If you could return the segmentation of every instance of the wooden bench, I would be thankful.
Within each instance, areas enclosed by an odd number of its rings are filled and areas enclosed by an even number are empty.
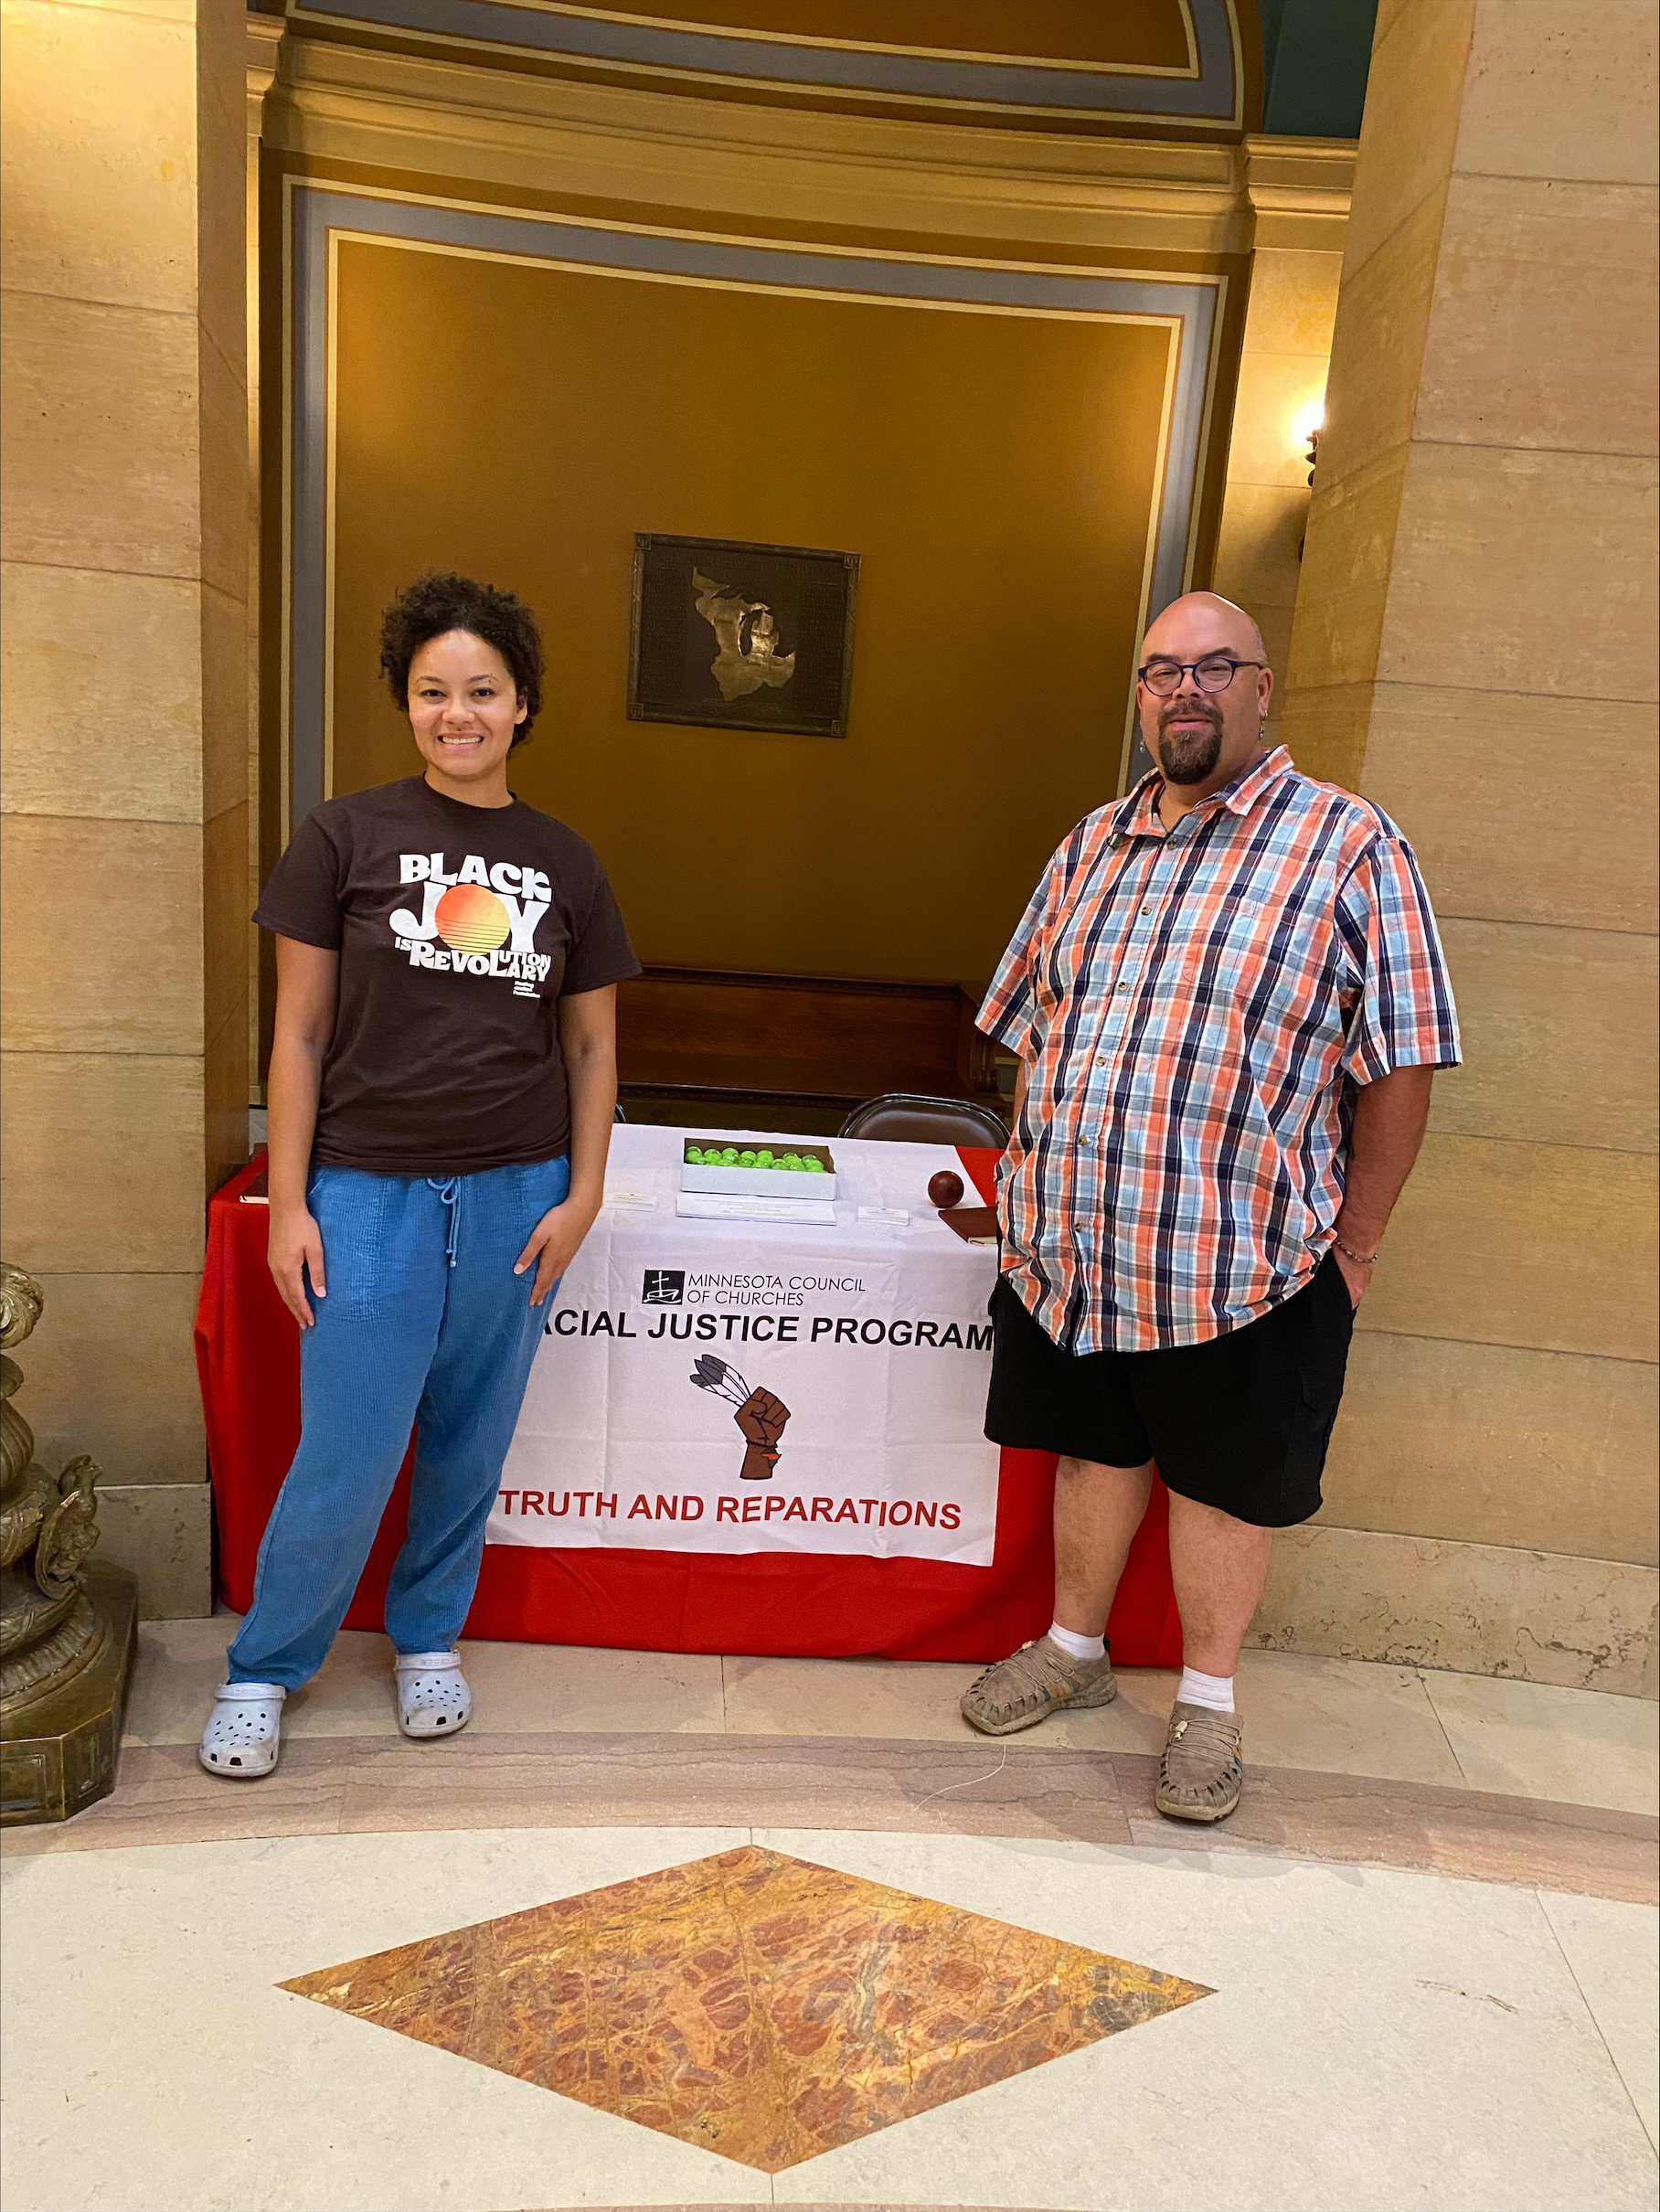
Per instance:
[[[833,1133],[851,1107],[874,1095],[898,1090],[998,1101],[996,1055],[973,1025],[982,993],[955,984],[882,981],[651,966],[619,993],[619,1069],[622,1101],[630,1119],[709,1126],[724,1122]]]

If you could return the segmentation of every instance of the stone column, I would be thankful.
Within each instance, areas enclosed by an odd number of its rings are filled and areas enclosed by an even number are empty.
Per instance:
[[[1227,480],[1211,586],[1247,610],[1258,622],[1278,686],[1271,708],[1269,739],[1278,743],[1287,662],[1309,504],[1309,435],[1321,418],[1342,263],[1355,154],[1352,141],[1249,137],[1241,152],[1243,195],[1250,209],[1251,255],[1249,299],[1229,449]]]
[[[1463,1016],[1468,1066],[1437,1082],[1432,1128],[1364,1306],[1322,1526],[1284,1555],[1264,1618],[1333,1647],[1634,1691],[1653,1664],[1655,1535],[1655,16],[1646,0],[1386,0],[1379,9],[1293,646],[1283,733],[1300,765],[1375,798],[1415,845],[1442,918]]]
[[[248,665],[247,704],[247,912],[251,917],[262,887],[261,817],[261,566],[262,546],[261,366],[261,220],[262,124],[266,97],[275,81],[285,22],[281,16],[250,13],[246,20],[246,349],[248,462],[246,642]],[[251,1100],[261,1056],[260,933],[250,923],[246,932],[248,1061]]]
[[[41,1459],[88,1450],[104,1467],[102,1555],[138,1571],[145,1611],[177,1615],[208,1611],[210,1514],[191,1335],[208,1193],[246,1153],[248,442],[244,322],[245,13],[237,0],[5,0],[4,584],[5,588],[4,1083],[6,1258],[37,1274],[47,1295],[29,1384]]]

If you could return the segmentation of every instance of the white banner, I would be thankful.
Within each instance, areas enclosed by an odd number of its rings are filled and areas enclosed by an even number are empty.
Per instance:
[[[968,1245],[940,1222],[925,1194],[931,1175],[962,1164],[947,1147],[833,1142],[838,1174],[835,1228],[676,1218],[683,1131],[620,1125],[613,1139],[608,1205],[553,1300],[487,1535],[490,1543],[734,1552],[763,1550],[920,1557],[978,1566],[992,1562],[999,1453],[983,1436],[995,1250]],[[873,1209],[910,1214],[907,1222],[867,1218]]]

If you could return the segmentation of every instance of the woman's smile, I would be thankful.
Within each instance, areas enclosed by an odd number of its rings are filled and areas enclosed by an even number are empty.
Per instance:
[[[471,633],[456,630],[426,641],[411,657],[406,697],[411,731],[428,767],[428,782],[469,803],[499,806],[512,803],[505,765],[529,704],[498,650]]]

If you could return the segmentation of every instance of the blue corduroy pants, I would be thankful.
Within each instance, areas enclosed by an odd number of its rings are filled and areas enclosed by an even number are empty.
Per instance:
[[[261,1544],[252,1604],[229,1653],[229,1678],[300,1686],[318,1670],[332,1644],[366,1562],[410,1435],[418,1429],[406,1537],[391,1571],[385,1610],[386,1630],[399,1654],[448,1650],[455,1644],[476,1586],[487,1524],[548,1306],[530,1306],[531,1271],[516,1278],[512,1269],[538,1219],[569,1193],[569,1157],[447,1178],[403,1178],[326,1166],[312,1170],[307,1198],[323,1239],[327,1296],[312,1300],[316,1324],[302,1334],[302,1438]]]

